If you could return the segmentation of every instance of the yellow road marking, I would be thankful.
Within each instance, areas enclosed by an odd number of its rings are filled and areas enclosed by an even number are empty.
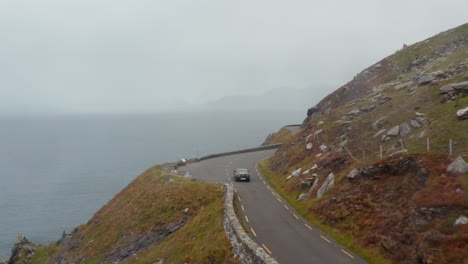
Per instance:
[[[266,182],[262,180],[262,181],[266,186]]]
[[[241,205],[242,210],[245,211],[244,207],[245,206]]]
[[[297,219],[299,220],[299,217],[293,213],[293,216]]]
[[[241,200],[240,196],[237,196],[239,201],[241,202]]]
[[[237,194],[237,189],[235,189],[234,190]]]
[[[289,207],[285,205],[284,206],[288,211],[289,209]]]
[[[251,230],[254,235],[254,236],[258,236],[257,235],[253,228],[251,228]]]
[[[312,227],[311,227],[307,224],[304,225],[308,228],[308,229],[313,230]]]
[[[354,256],[353,256],[344,250],[342,248],[341,251],[350,257],[354,259]]]
[[[329,243],[330,243],[332,242],[323,236],[320,237]]]
[[[276,196],[274,192],[272,190],[271,193],[275,196]]]
[[[232,181],[231,183],[230,183],[232,187],[233,185]]]
[[[266,187],[271,190],[269,186]]]
[[[262,244],[263,248],[271,255],[272,255],[272,253],[265,244]]]
[[[245,218],[248,223],[249,221],[249,220],[246,214],[245,217]]]
[[[281,199],[277,197],[277,199],[280,203],[281,202],[283,201]]]

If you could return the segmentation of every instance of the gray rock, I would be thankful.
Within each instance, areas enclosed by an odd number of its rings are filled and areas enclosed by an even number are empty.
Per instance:
[[[184,226],[189,219],[186,217],[179,221],[170,223],[165,227],[158,230],[156,229],[152,229],[145,233],[137,235],[133,237],[122,245],[105,254],[102,260],[109,261],[115,263],[120,262],[137,253],[148,248],[152,245],[156,243],[160,243],[166,239],[170,235],[174,233]]]
[[[411,130],[410,126],[405,122],[401,124],[400,123],[399,133],[401,137],[407,137],[409,134]]]
[[[381,141],[383,142],[387,141],[391,138],[385,134],[383,136],[382,134]]]
[[[445,103],[450,101],[452,98],[449,94],[443,94],[440,100],[441,103]]]
[[[439,89],[441,95],[442,94],[453,93],[454,91],[453,83],[445,85]]]
[[[168,180],[165,180],[163,184],[169,184],[173,182],[175,180],[171,179],[166,179]]]
[[[393,99],[391,98],[393,97],[384,97],[381,101],[380,99],[380,104],[383,104]]]
[[[300,194],[297,198],[297,200],[305,200],[307,198],[308,194],[304,193]]]
[[[313,148],[313,144],[312,143],[308,143],[307,142],[306,147],[307,150],[311,150]]]
[[[431,75],[422,75],[424,76],[419,77],[417,81],[417,86],[420,86],[428,84],[434,80],[434,77]]]
[[[463,81],[465,82],[461,82],[459,83],[453,84],[453,88],[459,92],[468,92],[468,81]]]
[[[342,147],[346,146],[348,142],[349,141],[345,140],[339,143],[341,144],[338,144]]]
[[[189,212],[189,208],[185,208],[183,211],[184,214],[187,214]]]
[[[315,131],[314,135],[318,135],[324,131],[321,129],[316,131]]]
[[[423,116],[424,118],[425,114],[419,112],[415,112],[415,115],[418,116]]]
[[[463,108],[457,111],[456,115],[459,120],[463,120],[468,119],[468,107],[464,107],[466,108]]]
[[[334,174],[332,173],[330,173],[327,177],[322,185],[318,190],[317,193],[317,198],[321,198],[325,192],[334,187],[335,179]]]
[[[341,122],[339,126],[340,128],[343,127],[344,127],[352,123],[351,121],[343,121],[345,122]]]
[[[416,116],[415,119],[421,126],[425,126],[423,125],[427,124],[427,119],[425,117],[421,116]]]
[[[406,154],[407,152],[407,150],[405,149],[401,150],[399,150],[390,154],[389,156],[391,157],[403,154]]]
[[[385,129],[381,129],[381,130],[377,132],[377,133],[373,135],[373,138],[376,138],[384,132],[387,130]]]
[[[359,115],[360,111],[361,110],[355,109],[351,111],[347,114],[350,116],[355,116]]]
[[[382,116],[372,123],[372,129],[374,130],[378,130],[382,128],[386,123],[385,118],[386,120],[387,116]]]
[[[425,131],[427,130],[424,130],[420,132],[417,137],[420,138],[421,138],[425,137],[427,132]]]
[[[407,83],[400,84],[394,87],[395,90],[401,90],[406,88],[410,86],[411,84],[411,82],[405,82]]]
[[[436,71],[429,74],[432,76],[436,79],[445,79],[449,77],[449,74],[446,72],[440,71]]]
[[[388,136],[398,136],[400,131],[400,125],[397,125],[393,127],[385,134]]]
[[[464,216],[465,215],[460,215],[456,220],[453,225],[455,226],[459,225],[463,225],[468,223],[468,217]]]
[[[347,178],[352,179],[353,179],[358,175],[359,171],[356,169],[354,169],[346,175]]]
[[[411,126],[413,126],[415,128],[420,128],[421,126],[416,120],[412,119],[410,122]]]
[[[376,106],[374,105],[370,105],[369,107],[361,109],[361,111],[365,112],[369,112],[373,110],[373,108],[374,110]]]
[[[31,257],[34,253],[36,249],[35,250],[35,245],[27,239],[24,235],[20,234],[21,235],[18,235],[15,243],[11,251],[11,255],[8,262],[9,264],[22,263],[24,263],[19,261],[22,259],[27,259]]]
[[[410,63],[410,66],[419,66],[425,63],[426,61],[427,63],[427,57],[425,56],[423,57],[415,60]]]
[[[158,259],[158,261],[153,264],[163,264],[164,260],[165,259]]]
[[[414,86],[412,87],[407,90],[408,92],[408,93],[412,94],[413,93],[418,89],[418,86]]]
[[[447,171],[453,173],[464,173],[468,172],[468,165],[461,156],[459,156],[447,167]]]

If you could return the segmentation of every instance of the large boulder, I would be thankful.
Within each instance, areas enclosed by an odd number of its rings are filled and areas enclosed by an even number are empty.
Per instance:
[[[388,136],[398,136],[400,132],[400,125],[398,125],[393,127],[385,134]]]
[[[458,92],[468,92],[468,81],[466,81],[462,82],[453,84],[453,89],[454,89]]]
[[[424,76],[419,77],[417,81],[417,86],[420,86],[428,84],[434,80],[434,77],[431,75],[422,75]]]
[[[322,185],[318,190],[317,193],[317,198],[321,198],[325,192],[334,187],[335,179],[334,174],[332,173],[330,173],[327,177]]]
[[[400,123],[399,129],[399,133],[401,137],[407,137],[409,134],[411,130],[410,126],[405,122],[401,124]]]
[[[463,120],[468,119],[468,107],[464,107],[466,108],[463,108],[457,111],[456,115],[459,120]]]
[[[453,173],[464,173],[468,172],[468,165],[461,156],[459,156],[447,167],[447,171]]]

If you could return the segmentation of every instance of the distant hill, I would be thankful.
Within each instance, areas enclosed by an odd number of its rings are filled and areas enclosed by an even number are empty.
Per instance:
[[[464,263],[468,260],[468,225],[464,224],[468,210],[467,196],[468,186],[468,166],[465,162],[468,154],[468,23],[425,40],[403,48],[357,74],[352,80],[324,98],[316,105],[309,108],[300,133],[288,139],[263,168],[274,186],[311,221],[328,231],[336,239],[357,252],[371,262],[384,263]]]
[[[230,109],[243,109],[247,110],[270,109],[278,110],[285,109],[303,109],[312,104],[316,103],[332,89],[333,85],[317,85],[320,87],[313,87],[301,89],[287,88],[282,88],[274,89],[257,96],[248,96],[244,95],[234,96],[227,96],[207,103],[199,106],[198,108],[203,110]]]

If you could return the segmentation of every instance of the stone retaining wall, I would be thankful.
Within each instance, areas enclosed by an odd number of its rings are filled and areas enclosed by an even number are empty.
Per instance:
[[[226,234],[232,245],[234,253],[241,263],[246,264],[279,264],[276,260],[266,253],[263,248],[262,248],[247,235],[240,223],[235,212],[233,203],[234,195],[233,187],[228,184],[223,185],[225,189],[224,210],[224,226]]]
[[[283,144],[270,144],[272,145],[263,146],[252,148],[241,150],[229,152],[225,152],[216,154],[208,155],[200,158],[199,161],[218,157],[231,155],[236,154],[244,153],[253,152],[264,150],[276,149],[280,147]]]

